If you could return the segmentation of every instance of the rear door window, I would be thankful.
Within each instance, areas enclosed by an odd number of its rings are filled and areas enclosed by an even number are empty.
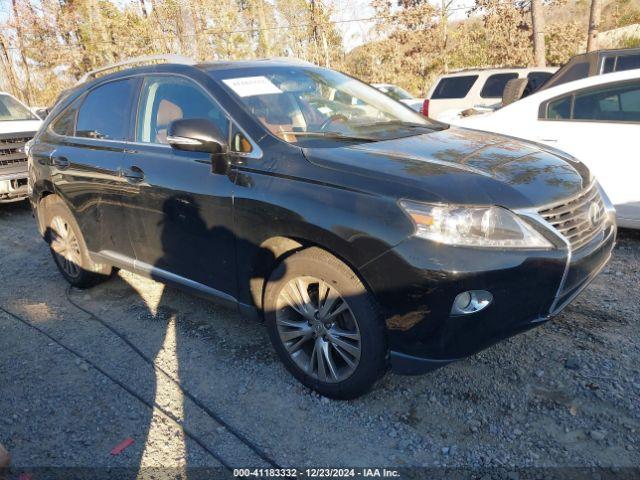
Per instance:
[[[135,79],[125,79],[107,83],[90,91],[84,100],[77,115],[76,136],[109,140],[125,140],[127,136],[132,100],[136,83]]]
[[[494,74],[488,77],[481,91],[480,96],[483,98],[501,98],[506,84],[509,81],[518,77],[518,73],[501,73],[499,74]]]
[[[635,82],[613,86],[603,87],[583,93],[576,94],[575,99],[573,113],[573,119],[612,122],[640,122],[640,82]]]
[[[478,78],[478,75],[470,75],[468,76],[459,76],[442,78],[436,87],[431,97],[433,99],[458,99],[465,98],[468,93]]]

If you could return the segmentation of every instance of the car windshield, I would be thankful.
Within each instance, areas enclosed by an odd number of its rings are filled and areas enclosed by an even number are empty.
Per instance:
[[[377,87],[378,89],[392,98],[396,100],[403,100],[415,98],[413,96],[403,89],[397,86],[391,85],[384,85]]]
[[[9,121],[32,120],[37,120],[37,117],[28,109],[11,96],[7,95],[0,95],[0,121]]]
[[[267,68],[241,69],[223,72],[218,78],[270,132],[287,142],[321,145],[345,141],[375,141],[427,133],[446,126],[427,119],[374,88],[339,72],[315,67],[276,66]]]

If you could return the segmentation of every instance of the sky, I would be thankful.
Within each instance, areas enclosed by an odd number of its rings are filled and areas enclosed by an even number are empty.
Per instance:
[[[373,17],[376,13],[371,6],[371,0],[326,0],[334,5],[334,13],[331,19],[337,22],[345,22],[337,24],[337,28],[342,32],[345,49],[348,51],[366,42],[369,37],[369,31],[374,24],[374,21],[352,21],[354,20]],[[464,18],[466,14],[466,9],[474,4],[474,0],[453,0],[452,8],[456,9],[453,13],[451,19],[457,19]],[[11,0],[0,0],[0,21],[5,20],[10,13],[11,4]],[[133,0],[113,0],[115,3],[125,5]],[[428,0],[434,5],[439,6],[442,0]],[[37,3],[40,0],[32,0]]]
[[[366,42],[370,28],[374,25],[374,21],[353,22],[349,20],[369,18],[376,14],[371,6],[371,0],[329,0],[333,5],[335,13],[332,17],[332,20],[345,23],[338,23],[337,28],[342,32],[345,49],[348,51]],[[452,12],[451,20],[455,20],[465,18],[467,9],[474,5],[474,0],[454,0],[451,6]],[[431,0],[429,1],[437,7],[441,4],[441,0]]]

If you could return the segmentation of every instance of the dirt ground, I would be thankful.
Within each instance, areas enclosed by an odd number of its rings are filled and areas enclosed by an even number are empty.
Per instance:
[[[445,466],[521,468],[525,467],[600,466],[615,470],[640,464],[640,235],[623,231],[609,267],[560,316],[543,326],[513,338],[468,359],[421,377],[386,376],[367,397],[343,403],[320,397],[298,384],[277,360],[263,327],[223,308],[135,274],[122,272],[106,283],[87,291],[70,290],[56,269],[26,203],[0,207],[0,308],[0,338],[0,441],[11,453],[14,466],[118,467],[279,466]],[[135,441],[116,456],[109,452],[128,437]]]

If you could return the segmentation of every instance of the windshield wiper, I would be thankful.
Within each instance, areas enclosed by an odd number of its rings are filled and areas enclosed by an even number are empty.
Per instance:
[[[358,125],[359,128],[375,127],[388,126],[395,126],[399,125],[400,126],[410,128],[425,128],[429,129],[433,127],[427,124],[423,124],[398,120],[392,120],[388,121],[383,121],[370,123],[366,124]]]
[[[348,140],[361,141],[368,141],[373,142],[379,140],[374,138],[361,136],[347,135],[336,132],[322,131],[285,131],[281,133],[286,135],[303,136],[314,136],[332,139]]]
[[[436,121],[432,123],[426,124],[417,123],[404,121],[400,120],[392,120],[390,121],[385,121],[370,123],[368,124],[358,125],[358,128],[363,128],[393,126],[398,126],[402,128],[415,129],[423,129],[435,131],[442,130],[449,128],[449,125],[440,123]]]

